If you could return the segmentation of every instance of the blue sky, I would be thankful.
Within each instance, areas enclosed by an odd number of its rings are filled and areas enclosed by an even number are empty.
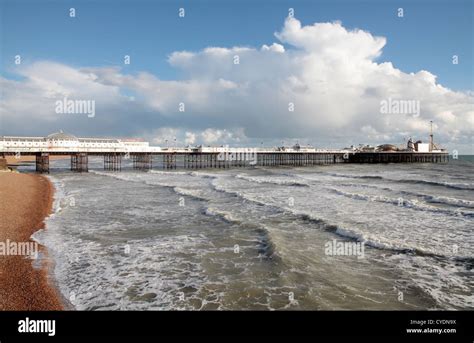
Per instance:
[[[254,145],[264,141],[271,145],[298,141],[324,147],[340,147],[355,144],[405,143],[408,137],[427,139],[430,121],[433,120],[438,142],[448,148],[474,154],[473,0],[412,0],[408,1],[372,0],[294,1],[272,0],[193,0],[189,1],[137,0],[54,1],[48,0],[0,0],[0,85],[3,96],[0,103],[0,134],[43,135],[61,129],[79,135],[143,137],[158,144],[174,139],[183,144],[217,144]],[[66,97],[95,101],[97,115],[92,118],[81,114],[69,116],[56,112],[54,103]],[[381,103],[390,99],[419,102],[420,113],[381,113]],[[77,11],[75,19],[68,16],[71,6]],[[131,64],[125,65],[122,58],[130,54]],[[14,63],[16,54],[22,57],[21,66]],[[185,18],[178,17],[179,8],[185,8]],[[294,8],[294,18],[288,18],[288,8]],[[459,64],[452,64],[453,54],[458,56]],[[237,54],[243,63],[232,63]],[[399,8],[403,8],[403,18],[397,15]]]
[[[26,63],[46,59],[77,66],[95,66],[120,65],[126,53],[134,59],[125,71],[132,72],[145,70],[153,73],[162,79],[180,79],[179,73],[167,63],[167,56],[174,51],[187,50],[194,51],[210,46],[249,46],[258,47],[275,41],[274,32],[280,29],[289,7],[293,7],[297,18],[304,24],[340,20],[347,29],[361,28],[373,34],[387,37],[387,44],[379,61],[390,61],[398,68],[406,72],[415,72],[424,68],[437,75],[440,83],[456,90],[473,90],[473,2],[468,0],[432,1],[281,1],[259,0],[220,1],[206,0],[180,1],[145,0],[127,1],[17,1],[1,0],[2,18],[2,74],[8,73],[14,56],[20,54]],[[76,18],[72,21],[67,15],[69,7],[76,8]],[[176,16],[179,7],[185,8],[186,13],[185,20]],[[454,67],[450,60],[454,54],[459,56],[459,64]],[[404,10],[404,18],[398,18],[395,14],[401,6]]]

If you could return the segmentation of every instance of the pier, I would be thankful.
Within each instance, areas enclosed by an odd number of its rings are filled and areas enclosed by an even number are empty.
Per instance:
[[[0,137],[0,157],[11,156],[35,156],[36,171],[40,173],[50,173],[50,156],[57,156],[70,157],[70,170],[76,172],[89,172],[89,157],[100,156],[103,160],[103,168],[107,171],[121,171],[124,161],[130,161],[133,169],[146,171],[156,168],[168,170],[181,169],[209,169],[240,168],[260,166],[268,167],[289,166],[298,167],[347,163],[445,163],[449,161],[448,153],[444,150],[416,151],[415,148],[400,150],[392,148],[387,150],[387,145],[379,149],[318,149],[306,147],[252,148],[206,147],[167,148],[153,147],[147,142],[136,140],[125,140],[106,138],[79,138],[59,132],[45,137]]]

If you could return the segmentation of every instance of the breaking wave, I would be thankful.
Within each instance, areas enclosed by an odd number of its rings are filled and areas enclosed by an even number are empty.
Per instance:
[[[352,175],[336,173],[329,173],[328,175],[336,177],[356,179],[365,179],[382,180],[390,182],[400,183],[415,184],[428,185],[442,187],[459,190],[474,190],[474,185],[470,183],[456,183],[439,181],[419,179],[399,179],[387,178],[377,175]]]
[[[325,219],[317,216],[315,214],[289,207],[283,207],[263,201],[245,193],[227,189],[224,187],[213,182],[213,186],[220,191],[229,193],[240,197],[246,200],[265,206],[278,209],[278,210],[294,216],[304,221],[310,222],[318,228],[332,232],[340,236],[366,243],[366,245],[374,248],[388,250],[401,253],[410,253],[422,256],[430,256],[452,258],[465,261],[466,257],[464,256],[441,254],[439,252],[426,249],[416,246],[408,245],[404,245],[400,242],[395,242],[361,232],[353,228],[343,227],[334,222],[334,224],[329,222]],[[398,200],[396,202],[398,206]],[[365,200],[365,198],[360,198]]]
[[[242,174],[239,174],[235,176],[237,178],[245,180],[251,182],[263,184],[267,183],[272,184],[281,185],[292,186],[306,187],[310,186],[306,183],[292,179],[285,179],[273,177],[254,177]]]
[[[401,199],[402,200],[387,197],[380,195],[371,195],[355,193],[347,192],[334,188],[326,188],[331,192],[350,198],[358,200],[387,203],[392,205],[401,206],[423,211],[429,211],[437,213],[443,213],[451,215],[459,216],[474,217],[474,212],[457,209],[455,210],[446,208],[442,208],[428,205],[422,202],[417,200]]]

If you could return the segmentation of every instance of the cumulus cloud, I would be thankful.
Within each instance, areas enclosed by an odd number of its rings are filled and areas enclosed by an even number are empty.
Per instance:
[[[211,128],[207,128],[204,130],[196,130],[192,131],[181,128],[163,127],[147,133],[147,138],[155,144],[164,145],[176,144],[177,145],[192,145],[199,144],[212,146],[219,145],[223,146],[226,145],[233,145],[241,143],[247,143],[248,138],[244,134],[242,129],[232,130]]]
[[[472,149],[474,121],[473,93],[454,91],[440,85],[433,74],[424,70],[414,73],[406,73],[396,68],[389,62],[378,62],[384,46],[389,43],[385,37],[379,37],[361,29],[349,30],[339,22],[320,23],[304,26],[296,18],[287,18],[281,30],[274,35],[279,42],[271,42],[258,47],[209,47],[199,51],[181,51],[171,53],[168,58],[170,65],[179,70],[182,77],[178,80],[162,80],[152,73],[125,74],[121,69],[97,67],[77,68],[54,62],[41,61],[18,69],[21,80],[0,78],[4,96],[0,109],[3,131],[15,128],[18,134],[22,133],[22,121],[26,119],[35,130],[45,130],[35,134],[43,134],[59,127],[74,132],[78,130],[106,135],[139,135],[153,138],[155,143],[162,144],[165,136],[171,136],[186,144],[237,144],[297,139],[324,146],[363,143],[400,142],[408,136],[426,139],[430,120],[434,121],[438,141],[451,148]],[[96,100],[96,118],[58,116],[54,111],[53,101],[64,96]],[[419,101],[420,115],[409,113],[381,113],[381,102],[388,99]]]
[[[317,23],[313,25],[302,27],[300,21],[289,16],[282,31],[274,34],[281,41],[311,53],[316,53],[320,55],[325,55],[331,59],[347,58],[356,59],[371,59],[380,56],[386,43],[385,37],[374,37],[370,33],[360,30],[350,31],[343,27],[341,23],[337,21],[332,23]]]

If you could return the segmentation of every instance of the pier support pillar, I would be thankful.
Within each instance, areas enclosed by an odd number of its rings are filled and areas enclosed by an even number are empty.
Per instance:
[[[142,170],[146,171],[152,169],[152,154],[148,154],[144,153],[146,154],[136,154],[132,155],[133,169]]]
[[[165,153],[163,156],[163,168],[166,169],[176,169],[176,154],[174,153]]]
[[[71,171],[82,172],[88,172],[88,157],[87,153],[79,153],[71,155]]]
[[[112,153],[114,154],[105,154],[104,157],[104,170],[113,171],[120,171],[121,169],[121,162],[122,156],[119,154]]]
[[[49,173],[49,154],[47,153],[39,153],[37,154],[36,155],[36,172],[43,173]]]

